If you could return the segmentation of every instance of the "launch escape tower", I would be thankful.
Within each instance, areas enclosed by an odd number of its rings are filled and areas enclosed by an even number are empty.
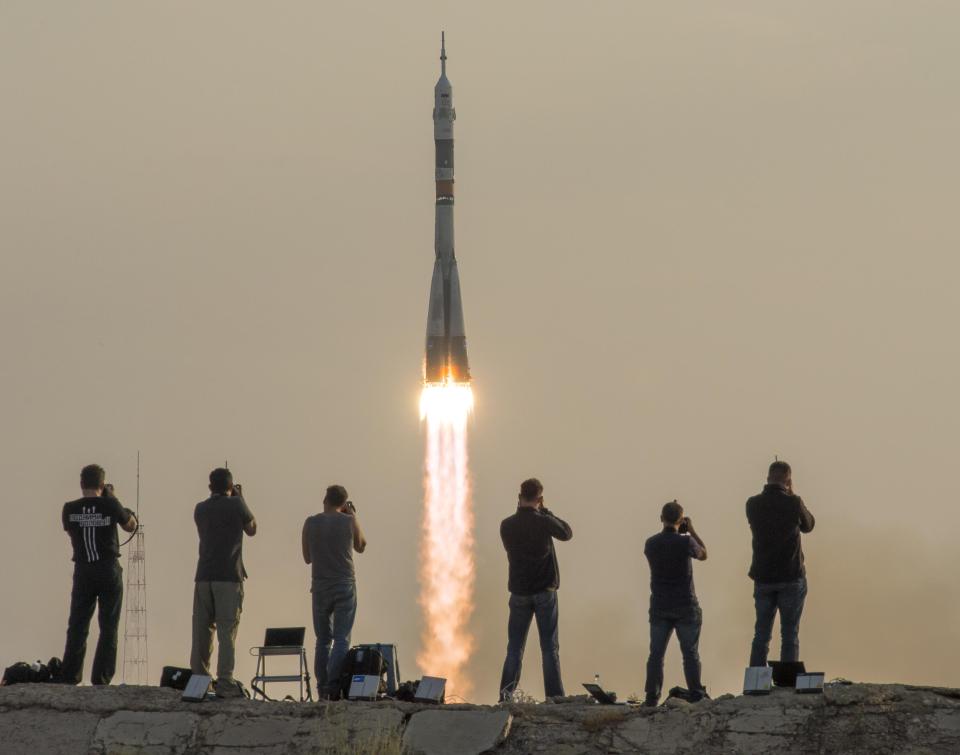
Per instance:
[[[149,680],[147,633],[146,577],[145,560],[145,544],[144,529],[140,524],[140,455],[138,451],[137,460],[136,513],[138,526],[129,545],[127,566],[126,605],[125,614],[122,679],[125,684],[147,684]]]

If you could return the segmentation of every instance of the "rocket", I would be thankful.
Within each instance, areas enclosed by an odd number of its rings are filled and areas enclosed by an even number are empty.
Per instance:
[[[435,261],[429,298],[424,366],[424,383],[466,383],[470,381],[462,303],[457,263],[454,251],[454,122],[456,115],[453,106],[452,86],[446,75],[445,39],[442,33],[441,52],[441,75],[435,86],[433,115],[435,150],[435,177],[436,193],[435,216]]]

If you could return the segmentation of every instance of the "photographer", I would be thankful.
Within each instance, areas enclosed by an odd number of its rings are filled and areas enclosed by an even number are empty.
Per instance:
[[[526,640],[532,618],[536,617],[542,655],[545,693],[546,698],[562,697],[564,693],[560,670],[558,629],[559,615],[557,592],[559,585],[559,571],[553,540],[568,541],[572,538],[572,528],[544,507],[543,487],[539,480],[531,478],[522,483],[516,513],[502,521],[500,531],[509,562],[509,592],[508,646],[501,677],[499,697],[501,701],[510,700],[519,683]]]
[[[650,628],[650,653],[648,658],[644,705],[652,707],[658,704],[662,689],[664,658],[669,640],[675,629],[680,644],[686,682],[692,703],[707,697],[701,681],[701,666],[698,647],[702,623],[702,614],[694,588],[692,559],[703,561],[707,560],[707,552],[703,541],[676,500],[663,505],[661,516],[664,531],[647,539],[644,550],[651,572],[651,594],[649,614]]]
[[[305,520],[302,531],[302,552],[305,563],[311,565],[312,579],[311,587],[313,622],[316,635],[315,672],[318,696],[336,699],[339,695],[339,685],[343,662],[350,647],[350,638],[357,610],[357,595],[352,551],[363,554],[367,543],[359,525],[356,510],[343,486],[333,485],[327,488],[323,503],[323,512],[309,517]]]
[[[70,684],[79,684],[81,680],[89,626],[94,610],[98,609],[99,637],[93,663],[91,681],[95,685],[109,685],[115,672],[118,626],[121,613],[123,591],[122,568],[118,563],[119,553],[117,524],[127,532],[134,532],[137,526],[136,517],[113,496],[113,486],[105,484],[105,470],[97,464],[82,468],[80,481],[83,498],[64,504],[62,512],[62,526],[71,539],[74,567],[70,611],[62,669],[62,682]]]
[[[194,593],[191,662],[193,674],[209,675],[215,628],[219,645],[215,691],[218,697],[239,697],[244,695],[242,686],[232,678],[235,666],[235,644],[244,595],[243,580],[247,577],[242,558],[243,535],[254,536],[257,531],[256,521],[243,498],[241,486],[234,483],[231,472],[225,468],[216,468],[209,475],[209,486],[212,496],[195,507],[194,517],[199,537],[199,554]]]
[[[749,575],[754,581],[754,596],[756,617],[755,634],[751,649],[750,667],[765,666],[775,617],[779,611],[781,630],[781,662],[799,661],[799,625],[807,593],[807,585],[801,534],[812,532],[816,521],[800,497],[793,492],[791,466],[779,459],[769,466],[767,483],[760,494],[749,499],[746,504],[746,514],[752,533],[753,558]]]

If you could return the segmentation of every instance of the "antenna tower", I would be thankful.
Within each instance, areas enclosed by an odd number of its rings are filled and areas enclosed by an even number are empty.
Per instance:
[[[138,450],[137,457],[136,511],[138,526],[128,550],[126,599],[123,658],[123,682],[127,684],[147,684],[149,677],[148,656],[145,551],[144,529],[140,523],[140,454]]]

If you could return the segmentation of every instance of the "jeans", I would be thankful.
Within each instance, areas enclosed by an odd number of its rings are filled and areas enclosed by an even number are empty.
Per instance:
[[[564,695],[559,658],[558,620],[559,616],[557,591],[549,590],[531,595],[521,595],[511,594],[509,601],[508,644],[500,685],[500,699],[510,698],[519,683],[526,640],[532,619],[536,617],[542,656],[545,694],[547,698]]]
[[[116,559],[105,561],[75,564],[69,619],[62,668],[62,681],[71,684],[79,684],[81,680],[89,627],[95,608],[98,608],[99,637],[93,663],[91,680],[94,685],[109,685],[116,670],[118,628],[122,607],[123,587],[122,568]]]
[[[195,582],[192,631],[191,669],[194,674],[209,675],[215,629],[218,642],[217,680],[232,681],[235,665],[235,644],[243,603],[244,591],[242,582],[210,581]]]
[[[689,692],[700,693],[704,691],[701,680],[701,665],[698,648],[702,624],[702,611],[697,605],[675,610],[650,610],[650,651],[647,663],[647,675],[645,689],[647,699],[659,699],[662,691],[665,653],[672,633],[676,631],[682,654],[685,679]]]
[[[755,634],[751,650],[750,667],[766,666],[769,647],[775,617],[778,610],[780,614],[781,634],[781,661],[794,662],[799,659],[799,625],[807,592],[807,583],[805,577],[795,581],[782,583],[755,583],[754,594],[756,614]]]
[[[318,693],[324,692],[336,696],[339,690],[342,667],[350,645],[351,634],[357,610],[357,594],[355,582],[323,583],[314,581],[312,588],[313,623],[316,635],[315,666],[315,676]]]

